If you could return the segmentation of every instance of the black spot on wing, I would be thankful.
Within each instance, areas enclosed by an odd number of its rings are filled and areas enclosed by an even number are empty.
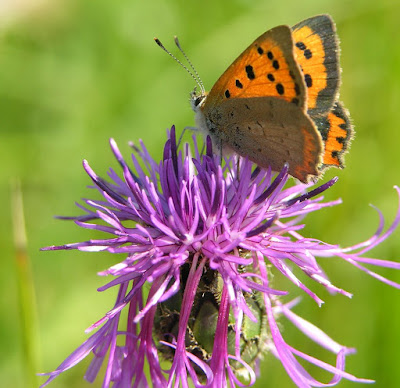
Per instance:
[[[298,43],[297,41],[295,45],[301,50],[305,50],[306,48],[306,46],[303,42],[299,41]]]
[[[246,73],[249,80],[251,80],[255,79],[255,75],[253,67],[251,65],[247,65],[245,68]]]
[[[310,88],[312,85],[312,76],[311,78],[310,74],[305,74],[304,77],[305,82],[307,87]]]
[[[304,52],[304,56],[307,60],[308,59],[312,58],[312,54],[311,50],[307,49],[305,49]]]
[[[276,85],[276,89],[279,95],[283,95],[284,93],[284,87],[281,83],[277,83]]]
[[[295,91],[297,96],[299,96],[301,94],[300,87],[298,83],[295,83]]]
[[[237,88],[241,89],[243,88],[243,84],[239,81],[241,80],[236,79],[235,84]]]

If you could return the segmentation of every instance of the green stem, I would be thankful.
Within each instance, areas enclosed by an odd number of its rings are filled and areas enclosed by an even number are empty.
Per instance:
[[[21,324],[20,326],[22,349],[22,374],[24,381],[24,386],[35,388],[38,386],[38,378],[37,374],[39,370],[38,333],[36,302],[34,285],[31,265],[27,249],[27,243],[21,186],[20,182],[16,181],[11,184],[12,196],[12,209],[13,229],[15,252],[16,276],[18,291],[18,304]]]

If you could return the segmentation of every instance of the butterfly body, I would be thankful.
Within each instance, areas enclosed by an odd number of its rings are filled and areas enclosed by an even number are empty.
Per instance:
[[[343,167],[342,155],[346,150],[352,134],[352,129],[346,110],[337,102],[340,70],[338,59],[338,45],[333,21],[326,14],[302,21],[292,28],[285,26],[278,26],[268,31],[255,40],[228,68],[217,81],[209,93],[192,93],[192,107],[196,114],[196,125],[203,132],[211,137],[214,144],[224,152],[233,151],[248,158],[262,167],[279,171],[285,163],[289,163],[289,174],[306,183],[310,177],[318,177],[323,169],[330,166]]]

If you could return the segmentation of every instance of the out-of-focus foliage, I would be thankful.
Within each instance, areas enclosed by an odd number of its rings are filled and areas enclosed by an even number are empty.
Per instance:
[[[107,280],[95,275],[118,259],[108,254],[93,254],[77,252],[38,252],[42,246],[95,238],[102,235],[80,229],[71,223],[54,220],[53,214],[69,215],[78,213],[73,201],[92,194],[84,187],[90,183],[81,166],[84,157],[101,176],[111,166],[118,168],[108,148],[108,138],[114,137],[126,155],[129,151],[127,141],[142,138],[157,160],[164,141],[166,128],[175,123],[178,131],[193,124],[193,116],[188,103],[188,94],[194,87],[194,81],[153,43],[153,36],[158,37],[174,52],[173,36],[177,34],[208,89],[235,57],[256,37],[271,27],[281,24],[293,24],[314,14],[329,13],[335,19],[341,42],[343,67],[341,98],[350,111],[356,130],[356,136],[346,160],[347,168],[342,171],[327,171],[324,180],[338,174],[339,182],[327,194],[330,199],[341,197],[345,203],[333,209],[326,209],[308,219],[307,236],[348,245],[363,240],[373,233],[378,220],[377,213],[368,206],[370,202],[380,208],[389,220],[394,216],[397,198],[392,186],[400,183],[400,35],[398,31],[399,0],[386,0],[375,2],[360,0],[308,0],[254,1],[236,0],[187,2],[182,0],[147,1],[65,0],[18,1],[5,0],[0,3],[0,197],[4,206],[0,216],[0,242],[3,252],[0,279],[2,298],[0,373],[3,386],[26,387],[25,368],[21,351],[21,325],[18,313],[16,273],[11,229],[10,182],[15,178],[22,180],[29,254],[32,264],[38,302],[41,352],[41,371],[51,371],[87,337],[82,331],[112,307],[113,290],[99,295],[95,289]],[[305,296],[296,311],[319,326],[339,342],[358,348],[358,354],[349,357],[348,370],[360,377],[377,379],[376,387],[396,387],[400,379],[398,364],[399,351],[400,299],[399,292],[338,261],[326,263],[326,270],[337,285],[355,294],[353,300],[329,295],[317,286],[313,287],[327,303],[320,309]],[[256,387],[293,386],[280,364],[269,354],[261,366],[262,376]],[[56,379],[52,387],[89,387],[82,377],[88,361]],[[301,337],[288,323],[285,329],[286,340],[304,351],[322,357],[324,352]],[[399,232],[375,251],[376,257],[400,260]],[[399,282],[399,275],[388,270],[385,275]],[[318,370],[311,368],[312,372],[321,378]],[[355,386],[345,381],[341,387]],[[101,387],[100,379],[94,386]]]

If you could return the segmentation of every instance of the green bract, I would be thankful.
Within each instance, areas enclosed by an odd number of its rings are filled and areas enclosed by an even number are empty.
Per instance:
[[[213,270],[206,266],[198,286],[194,302],[191,311],[188,326],[186,332],[186,350],[205,362],[209,361],[212,356],[222,290],[224,282],[219,272]],[[256,291],[251,293],[243,293],[247,304],[257,321],[252,320],[244,314],[240,336],[240,355],[243,361],[252,366],[256,360],[266,348],[267,330],[267,321],[262,293]],[[179,292],[164,302],[158,305],[155,317],[154,335],[159,340],[171,341],[171,336],[177,337],[179,325],[179,321],[182,301],[190,265],[186,263],[181,272],[181,286]],[[235,357],[235,320],[231,307],[229,316],[228,333],[228,353]],[[174,349],[160,344],[157,348],[165,359],[172,361],[174,356]],[[230,364],[237,375],[247,375],[247,369],[238,361],[231,359]],[[200,370],[196,368],[201,380],[204,376]]]

